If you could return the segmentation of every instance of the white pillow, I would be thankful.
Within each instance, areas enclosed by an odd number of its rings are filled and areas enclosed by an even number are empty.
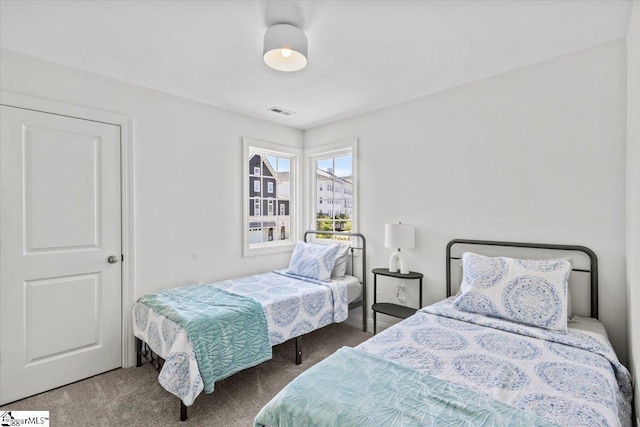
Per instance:
[[[336,261],[336,255],[340,247],[338,244],[334,245],[326,245],[310,243],[299,241],[293,251],[288,270],[288,273],[295,275],[325,282],[330,281],[331,273]]]
[[[454,299],[453,306],[457,309],[505,319],[529,325],[562,332],[567,332],[567,296],[568,280],[571,270],[571,265],[567,260],[561,259],[535,260],[525,260],[503,257],[492,258],[469,252],[462,254],[463,276],[460,295]]]
[[[567,319],[568,323],[572,323],[576,322],[576,319],[572,311],[572,305],[571,296],[568,285],[567,288]]]
[[[572,302],[570,290],[568,284],[567,285],[567,315],[568,323],[572,323],[576,322],[575,316],[573,315],[572,306]],[[571,265],[571,269],[573,269],[573,258],[571,257],[564,257],[560,259],[562,259],[568,261]]]
[[[344,279],[347,267],[347,263],[350,246],[350,243],[346,243],[342,242],[344,243],[340,243],[338,252],[337,252],[335,264],[331,276],[332,279],[342,280]]]

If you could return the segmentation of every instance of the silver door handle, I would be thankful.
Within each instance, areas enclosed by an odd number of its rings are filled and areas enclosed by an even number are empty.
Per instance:
[[[108,262],[114,264],[112,263],[117,263],[119,259],[119,257],[115,255],[110,255],[107,260]]]

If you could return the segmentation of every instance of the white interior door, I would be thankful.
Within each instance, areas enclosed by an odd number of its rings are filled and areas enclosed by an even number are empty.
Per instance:
[[[120,130],[118,126],[17,108],[1,106],[0,171],[0,404],[7,403],[121,366],[121,245]]]

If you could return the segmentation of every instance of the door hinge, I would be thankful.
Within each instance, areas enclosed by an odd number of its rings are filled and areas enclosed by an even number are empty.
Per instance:
[[[124,261],[124,254],[121,254],[121,261]]]

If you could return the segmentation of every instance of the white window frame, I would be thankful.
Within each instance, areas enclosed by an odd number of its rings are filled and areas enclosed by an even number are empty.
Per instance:
[[[303,220],[301,187],[300,183],[303,178],[302,171],[303,151],[297,148],[250,138],[243,138],[243,165],[242,169],[243,177],[243,196],[242,200],[243,206],[243,256],[245,257],[286,252],[291,252],[295,246],[296,242],[301,238],[301,225]],[[246,201],[250,199],[249,189],[250,183],[249,154],[252,149],[257,150],[262,154],[290,158],[290,189],[289,210],[290,224],[289,239],[249,244],[249,206]]]
[[[261,172],[260,167],[256,167],[252,168],[254,169],[253,175],[259,176],[260,174],[261,176]]]
[[[352,232],[358,232],[358,187],[359,176],[358,167],[358,138],[350,139],[316,147],[305,151],[305,163],[306,167],[305,178],[305,216],[308,229],[312,230],[316,230],[316,202],[319,198],[315,177],[316,171],[314,163],[319,160],[330,158],[339,157],[352,154],[353,188],[352,201],[353,205],[352,226]],[[315,238],[315,235],[311,235],[312,240],[322,240]]]
[[[261,193],[261,190],[260,179],[255,179],[253,183],[253,189],[254,193]]]
[[[270,181],[268,181],[267,184],[267,193],[272,194],[274,194],[274,183]]]

